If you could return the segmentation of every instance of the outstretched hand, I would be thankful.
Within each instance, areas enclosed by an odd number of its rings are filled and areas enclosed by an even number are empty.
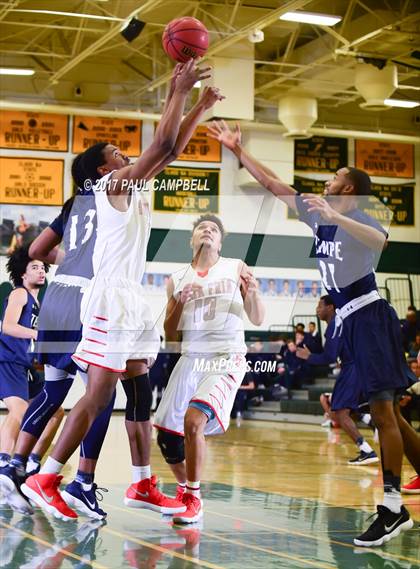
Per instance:
[[[187,94],[192,88],[197,81],[201,81],[207,79],[211,77],[210,70],[211,72],[211,67],[200,68],[192,58],[187,63],[183,64],[175,80],[175,89]]]
[[[205,109],[209,109],[218,101],[222,101],[226,97],[221,94],[219,89],[214,87],[206,86],[203,90],[200,96],[199,101],[204,107]]]
[[[209,137],[219,141],[226,147],[232,150],[239,144],[241,143],[241,133],[240,128],[238,122],[234,130],[230,129],[224,120],[219,121],[213,121],[210,126],[206,127],[208,128]]]
[[[331,206],[326,199],[312,194],[304,194],[303,201],[308,207],[307,211],[310,213],[313,212],[318,212],[326,221],[333,222],[337,219],[338,212],[334,209]]]

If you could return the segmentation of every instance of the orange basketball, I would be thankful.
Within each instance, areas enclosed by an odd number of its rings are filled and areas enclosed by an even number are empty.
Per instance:
[[[164,31],[162,39],[163,48],[170,58],[176,61],[183,63],[187,62],[189,59],[203,56],[206,52],[209,44],[208,30],[198,19],[191,17],[184,17],[170,21]]]

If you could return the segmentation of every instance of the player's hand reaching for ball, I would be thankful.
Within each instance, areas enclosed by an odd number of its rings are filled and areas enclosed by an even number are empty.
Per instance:
[[[206,109],[210,109],[216,102],[225,99],[225,98],[220,92],[218,88],[206,86],[203,90],[201,94],[199,99],[199,103]]]
[[[334,222],[337,218],[338,212],[334,209],[331,206],[325,198],[312,194],[303,194],[303,202],[307,204],[308,210],[307,208],[308,213],[314,212],[318,212],[322,217],[324,219],[329,222]]]
[[[213,121],[208,128],[209,137],[219,141],[225,146],[233,151],[237,145],[241,143],[241,133],[240,128],[238,122],[236,125],[234,130],[230,129],[224,120],[219,121]]]
[[[174,67],[171,78],[169,91],[169,95],[172,96],[176,86],[176,81],[180,74],[183,67],[183,63],[179,63]]]
[[[193,88],[194,84],[198,81],[204,80],[210,77],[210,67],[201,68],[196,65],[195,60],[191,59],[183,65],[180,71],[175,79],[175,89],[183,93],[187,93]]]

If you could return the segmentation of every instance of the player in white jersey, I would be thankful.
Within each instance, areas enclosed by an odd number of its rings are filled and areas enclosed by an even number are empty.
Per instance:
[[[242,382],[246,370],[243,311],[254,325],[261,325],[264,318],[264,309],[257,287],[256,281],[246,264],[241,260],[221,257],[220,253],[225,230],[218,216],[208,214],[200,217],[194,224],[191,242],[193,253],[192,263],[187,268],[174,273],[167,284],[168,302],[165,321],[166,341],[174,341],[182,334],[182,355],[172,373],[156,414],[154,426],[158,429],[158,442],[165,459],[170,466],[178,482],[177,496],[186,506],[186,512],[174,515],[174,521],[180,523],[194,523],[202,517],[203,509],[200,497],[200,480],[205,458],[205,435],[221,434],[227,430],[236,393]]]
[[[200,70],[191,59],[187,64],[175,67],[173,89],[150,147],[131,166],[127,157],[112,144],[96,145],[88,149],[81,155],[79,166],[84,172],[86,179],[93,181],[97,215],[97,236],[93,255],[94,277],[84,292],[81,309],[83,336],[75,355],[76,361],[88,367],[88,383],[85,394],[71,411],[53,452],[37,475],[28,478],[21,490],[43,509],[62,519],[73,519],[78,516],[64,501],[58,489],[61,479],[58,475],[98,415],[108,405],[120,375],[141,380],[147,377],[147,356],[158,353],[159,335],[154,346],[154,333],[151,315],[144,301],[140,285],[144,270],[146,252],[150,230],[150,216],[144,196],[145,182],[158,173],[182,152],[204,112],[222,98],[217,89],[206,87],[198,102],[182,122],[186,99],[196,81],[210,77],[208,68]],[[156,482],[147,464],[143,470],[140,482],[129,489],[136,496],[143,496],[143,502],[156,493]],[[160,494],[159,511],[167,514],[185,510],[185,506]]]

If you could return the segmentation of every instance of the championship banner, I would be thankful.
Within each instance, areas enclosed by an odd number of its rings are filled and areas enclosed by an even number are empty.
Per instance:
[[[178,213],[177,212],[198,214],[213,213],[217,214],[219,211],[219,186],[220,170],[212,169],[182,168],[172,167],[168,167],[154,178],[152,186],[154,195],[153,205],[154,211]]]
[[[365,171],[371,176],[405,178],[414,178],[414,145],[405,143],[364,140],[355,140],[355,166]]]
[[[308,193],[323,194],[325,187],[325,181],[309,179],[295,176],[293,186],[296,191],[300,193]],[[292,208],[288,208],[288,219],[298,219],[298,215]]]
[[[414,212],[414,184],[396,185],[372,184],[372,192],[387,208],[393,212],[392,225],[401,226],[413,226],[415,217]],[[375,213],[379,210],[383,211],[376,202],[376,208],[371,212],[367,212],[374,217],[378,217]]]
[[[131,157],[138,157],[141,152],[141,137],[142,123],[138,120],[100,117],[80,116],[73,116],[73,135],[72,152],[75,154],[81,153],[89,147],[99,142],[107,142],[119,148],[125,154]]]
[[[294,156],[294,170],[301,171],[335,173],[338,169],[347,165],[348,157],[348,141],[344,138],[336,138],[320,136],[314,136],[309,139],[295,141]]]
[[[14,157],[0,157],[0,202],[4,204],[47,205],[63,205],[64,160]]]
[[[206,125],[199,125],[194,132],[194,133],[186,147],[176,160],[179,161],[204,162],[210,162],[214,163],[221,162],[221,143],[209,137]]]
[[[68,116],[59,114],[40,113],[0,110],[0,147],[11,149],[40,150],[66,152],[68,151]]]

